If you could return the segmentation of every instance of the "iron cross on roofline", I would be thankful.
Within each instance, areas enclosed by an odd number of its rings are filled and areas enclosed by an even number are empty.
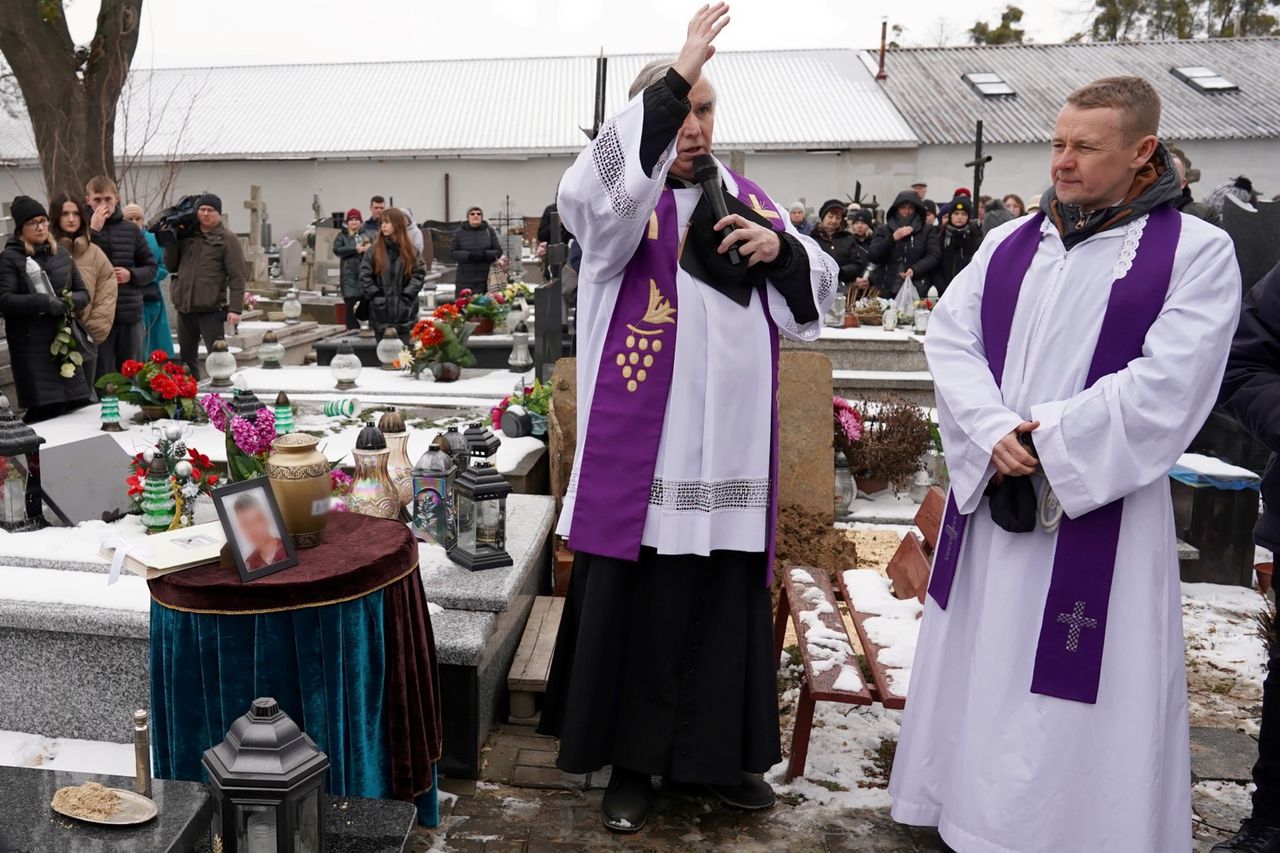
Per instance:
[[[979,118],[976,128],[974,159],[963,165],[973,168],[973,178],[972,199],[977,206],[986,163],[993,161],[992,155],[983,155],[983,121]]]

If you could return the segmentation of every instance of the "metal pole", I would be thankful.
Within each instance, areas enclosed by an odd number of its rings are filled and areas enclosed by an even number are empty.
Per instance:
[[[562,231],[558,212],[552,211],[550,218],[550,234],[545,257],[550,277],[549,281],[536,289],[534,294],[535,312],[535,345],[534,350],[535,376],[545,382],[550,381],[555,364],[563,353],[562,334],[563,315],[562,288],[561,278],[563,265],[567,257],[567,248],[561,240]]]

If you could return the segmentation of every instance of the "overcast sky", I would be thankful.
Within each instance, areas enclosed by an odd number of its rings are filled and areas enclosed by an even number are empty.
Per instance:
[[[673,51],[680,46],[687,21],[698,4],[690,0],[413,0],[144,0],[142,32],[134,64],[138,67],[374,61],[580,54]],[[878,44],[881,14],[904,27],[903,44],[965,43],[965,32],[977,18],[995,22],[1008,0],[904,0],[876,3],[862,0],[737,0],[731,3],[733,21],[718,43],[726,50],[838,47],[873,47]],[[1093,5],[1087,0],[1023,0],[1024,26],[1035,41],[1060,41],[1081,28],[1081,9]],[[67,9],[74,39],[82,43],[91,37],[99,4],[93,0],[74,0]]]

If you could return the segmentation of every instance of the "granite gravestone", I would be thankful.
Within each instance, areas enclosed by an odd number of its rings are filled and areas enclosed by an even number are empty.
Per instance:
[[[44,449],[40,453],[42,484],[46,502],[64,524],[73,525],[85,521],[115,517],[129,510],[131,505],[127,490],[126,478],[130,473],[131,457],[110,435],[101,434],[77,441]]]

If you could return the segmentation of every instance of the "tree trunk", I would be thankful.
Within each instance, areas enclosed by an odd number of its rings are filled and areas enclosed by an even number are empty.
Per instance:
[[[142,0],[102,0],[94,38],[88,47],[77,48],[69,34],[62,3],[57,0],[7,0],[4,15],[0,16],[0,48],[22,91],[45,181],[47,197],[63,190],[79,198],[91,176],[102,175],[115,178],[114,138],[117,103],[138,41]]]

